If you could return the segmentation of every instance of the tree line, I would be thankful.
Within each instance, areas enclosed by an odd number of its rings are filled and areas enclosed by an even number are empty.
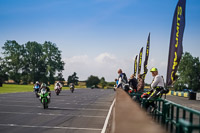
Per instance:
[[[3,57],[0,57],[0,82],[2,83],[6,80],[11,79],[15,81],[18,84],[22,82],[22,84],[27,84],[31,82],[39,81],[41,82],[53,84],[56,80],[64,80],[62,73],[64,69],[64,64],[65,64],[61,57],[61,52],[55,44],[49,41],[46,41],[42,44],[39,43],[34,41],[30,43],[30,41],[26,43],[21,45],[14,40],[10,40],[6,41],[2,48],[3,50],[2,55],[3,53]]]
[[[106,82],[104,77],[100,78],[98,76],[90,75],[85,82],[86,83],[86,87],[89,88],[93,88],[91,87],[98,88],[104,88],[106,87],[111,88],[117,83],[113,82]],[[79,77],[77,77],[77,73],[75,71],[72,75],[68,76],[67,84],[69,85],[71,83],[75,83],[73,84],[78,85]]]
[[[174,86],[175,90],[192,89],[190,90],[196,91],[200,90],[200,64],[199,57],[193,57],[189,52],[185,52],[183,55],[178,68],[178,74],[177,72],[178,79],[175,81]]]

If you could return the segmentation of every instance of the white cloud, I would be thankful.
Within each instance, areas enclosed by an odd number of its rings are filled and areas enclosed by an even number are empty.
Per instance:
[[[72,56],[74,57],[64,59],[65,63],[68,64],[82,63],[84,63],[84,64],[88,62],[89,57],[86,55],[83,55],[79,56]]]
[[[103,53],[101,54],[95,58],[95,61],[98,63],[102,63],[100,64],[106,63],[110,63],[115,62],[116,58],[115,56],[108,53]]]
[[[121,68],[125,71],[123,72],[127,72],[129,71],[132,64],[131,62],[132,60],[121,59],[121,60],[114,55],[113,55],[109,53],[102,53],[95,57],[89,57],[88,55],[84,55],[74,56],[69,58],[65,58],[64,61],[65,61],[65,65],[64,76],[65,80],[67,80],[68,76],[72,74],[74,72],[76,72],[78,77],[81,79],[79,80],[85,80],[91,75],[95,75],[99,77],[99,78],[104,77],[108,81],[113,81],[118,75],[117,76],[117,71],[120,67]]]

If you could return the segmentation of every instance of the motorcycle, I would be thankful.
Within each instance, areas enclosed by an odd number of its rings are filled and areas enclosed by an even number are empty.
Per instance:
[[[40,89],[39,85],[36,85],[32,88],[34,88],[34,90],[36,97],[39,97],[38,93],[39,91],[39,87]]]
[[[74,86],[72,84],[70,87],[70,90],[73,94],[74,90]]]
[[[57,86],[53,89],[55,89],[56,96],[57,94],[58,96],[61,91],[60,87],[58,86]]]
[[[43,103],[43,107],[44,109],[48,108],[48,104],[50,100],[50,98],[49,94],[45,88],[42,88],[40,94],[40,98],[42,105]]]

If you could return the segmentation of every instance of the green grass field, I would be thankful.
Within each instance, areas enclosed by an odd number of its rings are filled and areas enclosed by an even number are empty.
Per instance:
[[[0,93],[9,93],[24,92],[33,92],[33,85],[23,85],[9,84],[3,84],[3,87],[0,87]],[[50,86],[49,86],[51,90],[54,90],[54,86],[52,85]],[[65,90],[69,89],[69,87],[64,87],[61,89]]]

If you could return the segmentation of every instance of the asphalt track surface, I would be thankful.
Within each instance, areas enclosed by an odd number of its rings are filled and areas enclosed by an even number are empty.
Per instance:
[[[200,111],[200,101],[196,100],[188,100],[188,98],[181,97],[169,95],[168,96],[167,94],[166,99],[176,103],[190,108],[193,109]]]
[[[67,90],[61,92],[59,96],[56,96],[54,91],[53,93],[52,91],[51,102],[48,109],[43,109],[42,105],[37,97],[36,98],[33,92],[17,93],[4,94],[0,94],[0,133],[100,133],[104,125],[104,123],[110,107],[113,101],[116,93],[112,90],[94,89],[76,89],[73,94]]]

